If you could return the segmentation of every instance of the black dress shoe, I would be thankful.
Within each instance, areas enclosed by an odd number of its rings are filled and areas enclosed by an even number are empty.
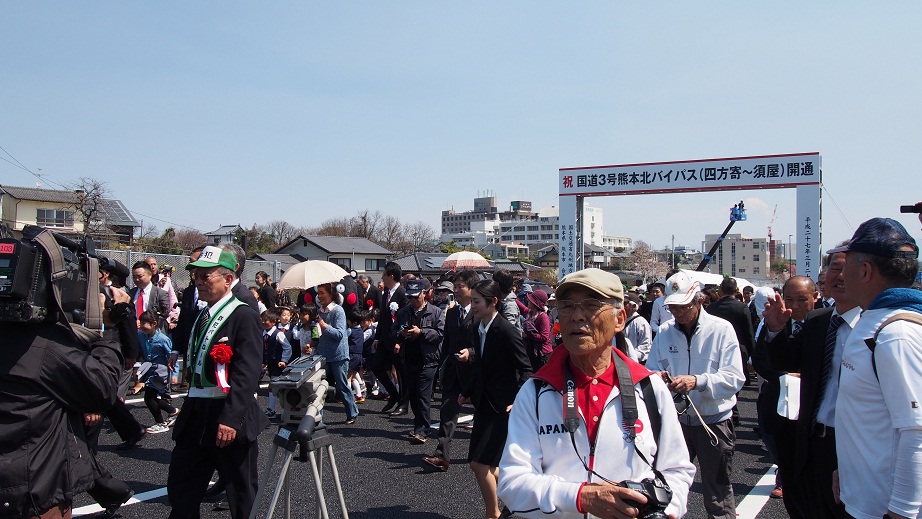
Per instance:
[[[224,511],[229,510],[229,505],[227,501],[226,500],[222,500],[215,503],[212,509],[214,511]]]
[[[405,406],[400,406],[389,414],[392,417],[407,415],[408,414],[408,410]]]
[[[207,499],[209,499],[217,497],[224,492],[227,485],[226,484],[223,479],[219,478],[217,482],[210,486],[205,492],[204,497]]]
[[[116,446],[116,450],[128,450],[134,448],[146,434],[146,430],[142,429],[137,435],[130,438],[124,442]]]
[[[381,412],[384,413],[388,413],[396,407],[398,406],[398,400],[394,399],[392,399],[388,401],[388,402],[382,410]]]

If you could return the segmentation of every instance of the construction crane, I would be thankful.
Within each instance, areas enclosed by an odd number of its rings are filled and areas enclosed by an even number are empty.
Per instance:
[[[767,231],[768,239],[769,255],[769,259],[770,263],[774,261],[775,252],[775,248],[773,242],[773,235],[772,231],[773,227],[773,223],[777,212],[777,203],[774,208],[772,216],[768,225]]]
[[[707,254],[704,255],[702,260],[696,269],[696,271],[703,271],[711,260],[714,254],[736,221],[746,221],[747,218],[743,201],[741,201],[730,209],[730,219],[729,223],[723,232],[710,249]]]
[[[772,232],[773,224],[777,211],[777,203],[774,208],[772,216],[768,225],[767,231],[769,243],[772,241],[773,234]]]

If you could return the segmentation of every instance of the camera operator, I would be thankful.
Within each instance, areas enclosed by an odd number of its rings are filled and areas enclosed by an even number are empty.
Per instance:
[[[78,268],[66,261],[52,234],[39,228],[27,227],[24,232],[45,262],[34,261],[32,265],[43,265],[47,284],[41,277],[35,285],[47,287],[29,294],[47,302],[47,317],[42,319],[30,311],[38,306],[29,299],[30,315],[16,319],[14,309],[26,307],[24,299],[3,294],[4,317],[0,324],[3,346],[0,350],[0,421],[4,425],[0,443],[0,518],[70,518],[73,496],[90,488],[95,477],[94,460],[86,445],[84,431],[84,414],[97,414],[109,408],[116,399],[117,380],[123,366],[123,358],[113,325],[118,318],[127,316],[127,294],[113,289],[110,305],[94,281],[98,269],[96,259],[83,255]],[[75,310],[65,315],[60,279],[77,271],[86,293],[76,299],[83,302],[79,321]],[[26,241],[4,240],[4,252],[17,261],[16,268],[25,268],[22,253]],[[86,326],[69,323],[68,314],[80,323],[85,314]],[[101,322],[107,331],[99,330]]]
[[[623,286],[618,276],[592,267],[566,276],[556,290],[563,345],[552,353],[547,362],[518,393],[510,414],[506,446],[499,466],[498,495],[514,514],[530,517],[584,517],[680,517],[685,514],[686,500],[695,469],[689,458],[671,394],[661,379],[611,346],[615,337],[621,342],[626,316],[623,306]],[[634,416],[633,427],[624,427],[628,416]]]

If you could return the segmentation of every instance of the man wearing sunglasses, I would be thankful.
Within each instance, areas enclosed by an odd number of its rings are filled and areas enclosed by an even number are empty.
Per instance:
[[[699,300],[700,284],[683,271],[666,280],[666,304],[674,319],[665,322],[654,339],[646,367],[661,372],[673,393],[685,396],[692,405],[679,417],[691,461],[698,458],[700,464],[705,508],[710,518],[736,519],[735,502],[730,476],[735,435],[731,417],[737,394],[745,383],[738,338],[730,322],[702,311]]]

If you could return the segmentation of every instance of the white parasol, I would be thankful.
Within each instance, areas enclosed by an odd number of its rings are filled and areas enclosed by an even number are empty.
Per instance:
[[[441,265],[441,269],[454,270],[468,268],[490,268],[490,262],[476,252],[466,251],[461,251],[449,255]]]
[[[277,285],[282,289],[301,289],[306,290],[325,283],[336,283],[349,274],[341,267],[331,262],[320,260],[309,260],[294,265],[287,270],[282,276]]]

